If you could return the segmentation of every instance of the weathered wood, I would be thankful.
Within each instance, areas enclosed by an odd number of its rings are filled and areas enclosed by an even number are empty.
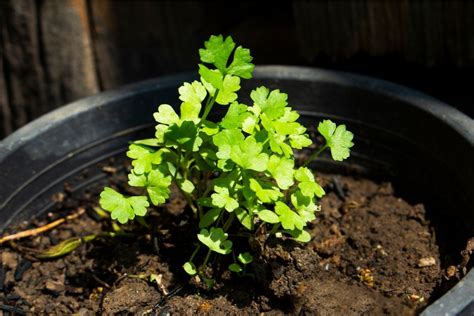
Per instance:
[[[44,63],[47,85],[48,102],[50,107],[56,107],[73,100],[96,93],[100,90],[96,70],[91,37],[87,5],[86,0],[45,0],[40,7],[41,31],[41,40],[44,58]]]
[[[45,87],[38,33],[37,6],[35,0],[24,0],[20,1],[10,0],[1,1],[1,10],[3,25],[2,30],[3,52],[3,69],[9,103],[8,104],[9,110],[3,111],[3,117],[10,117],[11,128],[15,129],[23,125],[33,118],[48,110],[45,94]]]
[[[302,54],[308,61],[312,61],[319,56],[326,56],[335,62],[361,52],[374,56],[381,56],[389,54],[403,56],[406,60],[429,66],[439,62],[449,62],[461,66],[465,65],[474,66],[474,6],[472,1],[463,1],[459,0],[445,1],[436,0],[428,1],[417,0],[407,1],[378,0],[344,1],[336,0],[332,1],[294,1],[293,5],[296,25]]]

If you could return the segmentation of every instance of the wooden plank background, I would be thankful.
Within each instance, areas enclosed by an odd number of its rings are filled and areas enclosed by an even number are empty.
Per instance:
[[[295,64],[327,67],[368,73],[409,84],[428,92],[444,87],[446,96],[451,94],[453,102],[468,105],[458,106],[470,114],[474,105],[474,98],[463,78],[474,74],[474,1],[438,0],[348,0],[265,2],[217,3],[192,1],[46,0],[0,0],[0,139],[39,115],[73,100],[128,83],[176,72],[195,69],[198,61],[197,49],[210,34],[231,34],[238,43],[251,49],[257,64]],[[419,76],[401,72],[399,65],[404,65],[405,70],[418,69]],[[454,74],[458,81],[446,77]],[[393,75],[385,75],[392,70]]]

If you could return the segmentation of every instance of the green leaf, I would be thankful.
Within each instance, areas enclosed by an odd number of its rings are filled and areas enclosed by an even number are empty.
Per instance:
[[[221,88],[222,86],[223,80],[223,76],[222,74],[218,69],[212,70],[208,68],[204,65],[200,64],[199,67],[199,73],[201,76],[201,81],[211,96],[214,96],[216,90]]]
[[[199,224],[199,228],[205,228],[209,226],[215,222],[218,219],[221,212],[221,209],[217,208],[213,208],[204,214],[201,218]]]
[[[295,230],[289,232],[293,239],[299,242],[306,243],[310,241],[311,239],[311,235],[307,232],[308,231],[295,229]]]
[[[167,125],[171,125],[179,122],[179,117],[174,110],[169,104],[162,104],[158,107],[158,111],[153,114],[155,120],[160,123]]]
[[[239,205],[238,201],[231,197],[229,193],[229,191],[227,187],[221,187],[215,186],[214,189],[216,193],[215,193],[211,195],[212,203],[215,207],[224,208],[229,212],[231,212],[235,210]]]
[[[306,135],[302,134],[304,135],[291,135],[289,136],[290,140],[290,146],[296,149],[301,149],[309,146],[313,143],[311,139]]]
[[[237,263],[233,263],[228,266],[228,268],[229,270],[236,273],[239,273],[243,271],[242,267],[238,264]]]
[[[279,215],[279,219],[284,229],[290,230],[297,229],[302,230],[306,223],[305,222],[299,215],[290,209],[287,205],[282,202],[278,201],[275,205],[275,212]]]
[[[224,232],[222,228],[211,227],[210,231],[204,228],[200,232],[197,236],[199,240],[211,250],[218,253],[225,255],[230,253],[232,248],[232,242],[229,240],[227,240],[228,234]]]
[[[91,234],[93,235],[89,235],[82,237],[76,237],[70,238],[59,243],[47,249],[35,254],[35,257],[42,259],[52,259],[60,257],[70,253],[84,243],[94,240],[98,236],[95,234]]]
[[[216,36],[212,35],[209,40],[204,43],[205,49],[199,49],[200,58],[202,62],[207,63],[214,64],[219,71],[224,74],[226,73],[227,62],[235,46],[233,39],[229,36],[224,39],[222,35]]]
[[[155,138],[151,138],[149,139],[144,139],[135,141],[132,143],[139,145],[143,145],[147,146],[156,147],[160,146],[160,142]]]
[[[187,263],[183,264],[183,268],[187,274],[188,274],[192,276],[197,274],[197,270],[195,266],[192,262],[185,262]]]
[[[147,180],[147,191],[149,195],[151,202],[155,205],[164,204],[169,197],[171,181],[171,176],[166,176],[160,169],[156,169],[151,171],[148,175]]]
[[[125,224],[129,220],[134,219],[136,215],[140,216],[144,216],[147,210],[146,209],[149,205],[147,198],[144,196],[126,197],[112,189],[106,186],[100,195],[100,204],[101,208],[107,211],[111,212],[111,219],[118,220],[121,224]]]
[[[278,215],[271,211],[266,209],[258,212],[257,215],[261,220],[267,223],[274,224],[281,222],[278,216]]]
[[[252,78],[252,74],[254,66],[251,62],[253,58],[250,54],[250,50],[240,46],[235,49],[233,61],[227,69],[227,73],[246,79]]]
[[[275,179],[278,185],[281,189],[285,190],[294,184],[293,176],[294,170],[294,160],[282,157],[279,157],[275,155],[272,155],[269,160],[267,169],[270,173]]]
[[[217,157],[220,159],[230,159],[231,149],[234,144],[239,144],[244,141],[244,136],[240,130],[236,129],[226,129],[213,136],[213,142],[218,148]]]
[[[179,146],[186,151],[198,151],[203,141],[201,137],[198,135],[198,131],[197,127],[195,123],[191,121],[185,121],[180,125],[175,124],[170,126],[168,130],[164,136],[165,141],[170,142]]]
[[[261,202],[266,203],[270,203],[277,200],[281,197],[283,197],[283,193],[278,190],[279,189],[268,183],[262,182],[261,182],[255,179],[252,178],[249,180],[250,188],[256,195]]]
[[[295,179],[301,182],[298,185],[303,195],[311,197],[311,196],[315,195],[320,198],[325,195],[325,191],[315,180],[313,173],[306,167],[300,167],[295,173]]]
[[[244,120],[253,115],[247,111],[248,107],[249,106],[242,104],[237,103],[239,102],[235,102],[230,105],[228,110],[220,125],[226,129],[234,129],[241,128]]]
[[[242,225],[249,230],[252,230],[253,228],[253,223],[252,218],[247,211],[241,208],[237,208],[235,211],[236,216]]]
[[[195,187],[193,183],[190,180],[186,179],[179,179],[178,182],[178,184],[181,189],[182,190],[187,193],[191,193],[194,191]]]
[[[146,174],[137,175],[132,169],[131,173],[128,174],[128,179],[129,179],[128,183],[130,186],[139,187],[145,187],[147,184],[147,179]]]
[[[349,157],[350,153],[350,148],[354,145],[352,141],[353,135],[351,132],[346,130],[346,126],[342,125],[336,126],[336,124],[329,120],[325,120],[318,124],[318,130],[325,139],[327,144],[331,151],[332,158],[337,161],[341,161]]]
[[[151,149],[141,145],[131,144],[128,151],[126,153],[128,157],[133,159],[132,164],[134,168],[134,172],[137,174],[141,174],[149,172],[152,168],[154,163],[156,165],[161,163],[162,159],[161,154],[162,156],[162,150],[155,151]]]
[[[287,104],[287,94],[281,93],[278,89],[270,92],[268,88],[261,86],[251,92],[251,98],[254,102],[254,106],[259,109],[260,112],[266,114],[270,120],[274,120],[279,118],[283,116],[285,112],[285,108]]]
[[[262,172],[266,170],[268,162],[268,155],[262,152],[263,147],[262,144],[257,142],[254,136],[248,136],[244,141],[237,145],[232,145],[231,150],[230,157],[233,161],[244,169],[248,169]]]
[[[185,82],[178,90],[179,94],[180,94],[179,98],[181,101],[193,104],[201,104],[201,103],[205,98],[207,93],[205,88],[200,82],[196,81],[195,80],[192,84]]]
[[[244,252],[246,253],[240,253],[237,258],[242,264],[246,265],[252,262],[253,261],[253,257],[252,256],[249,252]]]
[[[226,74],[223,81],[222,86],[219,91],[216,100],[216,102],[221,105],[226,105],[232,102],[233,102],[237,99],[237,95],[238,94],[234,93],[240,89],[240,78],[235,76],[227,75]]]

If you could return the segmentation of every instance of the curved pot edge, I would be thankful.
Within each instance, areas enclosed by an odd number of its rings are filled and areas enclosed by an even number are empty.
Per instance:
[[[323,79],[340,85],[375,91],[393,98],[412,104],[421,110],[439,118],[463,136],[474,146],[474,120],[458,110],[432,97],[398,84],[362,75],[308,67],[294,66],[268,65],[255,67],[255,74],[261,78],[273,78],[303,80],[310,79],[314,81]],[[4,139],[0,141],[0,162],[7,157],[9,153],[20,147],[29,140],[58,123],[63,117],[78,114],[92,108],[101,106],[105,103],[120,99],[138,91],[146,91],[160,86],[165,87],[175,85],[177,81],[189,80],[197,77],[197,72],[186,72],[180,74],[154,78],[136,83],[126,85],[72,102],[43,115],[22,127]],[[425,309],[421,315],[454,315],[463,311],[474,303],[474,297],[469,300],[464,299],[460,293],[474,293],[474,270],[472,270],[449,291],[436,301]]]

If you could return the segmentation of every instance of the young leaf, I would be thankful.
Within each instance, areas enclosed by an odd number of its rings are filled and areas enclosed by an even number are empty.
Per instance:
[[[267,223],[274,224],[281,222],[278,216],[278,215],[273,212],[265,209],[257,212],[257,216],[263,221]]]
[[[310,241],[311,240],[311,236],[307,231],[303,230],[296,229],[294,230],[289,232],[293,239],[299,242],[306,243]]]
[[[290,230],[297,229],[302,230],[306,223],[305,222],[299,215],[290,209],[287,205],[282,202],[278,201],[275,205],[275,212],[279,215],[279,219],[284,229]]]
[[[198,131],[197,127],[195,123],[191,121],[185,121],[180,125],[175,124],[170,126],[164,136],[165,141],[166,141],[179,146],[186,151],[198,151],[203,141],[201,137],[198,135]]]
[[[40,252],[34,256],[41,259],[51,259],[60,257],[70,253],[77,248],[82,244],[93,240],[98,236],[94,234],[81,237],[74,237],[63,241],[58,244]]]
[[[351,132],[346,130],[346,126],[342,125],[336,126],[336,124],[329,120],[325,120],[318,124],[318,130],[325,139],[327,144],[331,151],[332,158],[337,161],[341,161],[349,157],[350,153],[350,148],[354,145],[352,141],[353,135]]]
[[[320,198],[325,195],[324,189],[315,181],[313,173],[306,167],[300,167],[295,173],[295,179],[301,182],[298,185],[303,195],[310,197],[314,195]]]
[[[192,276],[197,274],[197,270],[195,266],[192,262],[185,262],[187,263],[183,264],[183,268],[187,274],[188,274]]]
[[[238,76],[245,79],[249,79],[252,78],[252,74],[254,66],[251,62],[253,58],[250,54],[250,50],[239,46],[235,49],[233,61],[227,69],[227,73]]]
[[[242,208],[237,208],[235,211],[236,216],[242,225],[249,230],[252,230],[253,228],[253,223],[252,218],[247,211]]]
[[[218,148],[217,157],[220,159],[229,159],[230,157],[232,145],[239,144],[244,141],[244,136],[240,130],[236,129],[226,129],[213,136],[213,142]]]
[[[121,224],[125,224],[129,220],[135,219],[135,215],[142,216],[146,215],[146,209],[150,204],[145,196],[125,197],[123,195],[106,186],[100,195],[100,204],[101,208],[110,212],[111,212],[111,219],[118,220]]]
[[[270,202],[278,200],[279,198],[283,196],[283,193],[278,190],[278,188],[277,188],[272,185],[268,183],[259,182],[259,181],[253,178],[249,179],[250,189],[254,192],[261,202],[266,203],[270,203]]]
[[[160,164],[162,160],[162,154],[161,150],[155,151],[141,145],[131,144],[127,152],[127,156],[133,159],[132,164],[134,168],[134,172],[137,174],[141,174],[149,172],[152,168],[153,164]]]
[[[257,142],[254,136],[248,136],[244,141],[237,145],[233,145],[231,149],[230,157],[232,161],[233,161],[244,169],[248,169],[262,172],[266,170],[268,161],[268,156],[266,153],[262,153],[263,148],[262,144]]]
[[[197,236],[199,240],[211,250],[218,253],[225,255],[230,253],[232,248],[232,242],[229,240],[227,240],[227,233],[224,232],[222,228],[211,227],[210,231],[204,228],[200,232]]]
[[[294,168],[294,160],[282,157],[279,157],[275,155],[272,155],[269,160],[268,165],[268,170],[275,179],[278,185],[281,189],[285,190],[292,186],[294,182],[293,178]]]
[[[222,74],[226,73],[227,62],[235,46],[233,39],[229,36],[224,39],[222,35],[216,36],[212,35],[209,40],[204,43],[205,49],[199,49],[200,58],[202,62],[212,64],[216,66]]]
[[[209,226],[215,222],[218,219],[221,212],[221,209],[219,208],[213,208],[204,214],[201,218],[199,224],[199,228],[205,228]]]
[[[261,86],[251,92],[251,98],[254,102],[255,107],[259,109],[259,112],[266,114],[270,120],[274,120],[279,118],[284,115],[287,102],[287,94],[281,93],[278,89],[270,92],[268,88]]]
[[[216,103],[220,104],[221,105],[226,105],[233,102],[237,99],[237,95],[238,94],[234,93],[240,89],[240,78],[235,76],[227,75],[226,75],[221,86],[216,99]]]
[[[236,273],[239,273],[243,271],[242,267],[238,264],[237,263],[233,263],[228,266],[228,268],[229,270]]]
[[[241,253],[238,255],[238,259],[242,264],[246,265],[252,262],[253,261],[253,257],[252,256],[249,252],[244,252],[246,253]]]
[[[212,200],[212,204],[216,207],[220,208],[224,208],[229,212],[231,212],[236,209],[239,205],[239,203],[234,198],[230,196],[229,191],[227,187],[221,187],[215,186],[214,189],[216,193],[212,194],[211,196]]]
[[[158,108],[158,112],[155,112],[153,115],[156,121],[163,124],[167,125],[171,125],[179,122],[179,117],[171,106],[167,104],[161,104]]]
[[[248,107],[247,105],[238,103],[239,102],[233,102],[230,106],[225,116],[221,122],[221,126],[226,129],[234,129],[241,128],[243,123],[248,117],[253,115],[247,111]]]
[[[147,178],[147,191],[149,195],[151,202],[155,205],[163,204],[169,197],[170,190],[169,188],[171,184],[171,176],[167,176],[159,169],[155,169],[150,172]]]

